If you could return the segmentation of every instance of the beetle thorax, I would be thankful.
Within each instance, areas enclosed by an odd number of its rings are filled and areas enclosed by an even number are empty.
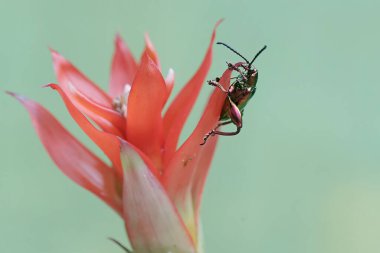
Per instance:
[[[235,85],[230,87],[229,92],[230,97],[232,101],[238,105],[239,104],[247,98],[252,91],[253,88],[251,87],[247,87],[243,84],[244,85]]]
[[[255,87],[255,86],[257,82],[258,77],[258,73],[257,69],[253,68],[253,69],[248,71],[247,77],[247,81],[246,83],[247,87]]]

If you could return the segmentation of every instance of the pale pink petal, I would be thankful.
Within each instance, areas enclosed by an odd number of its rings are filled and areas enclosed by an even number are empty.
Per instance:
[[[129,238],[133,248],[134,252],[170,252],[195,253],[194,245],[181,219],[178,215],[175,208],[168,197],[164,189],[148,167],[136,152],[126,143],[122,141],[121,146],[121,156],[124,173],[123,198],[124,212],[124,218]]]

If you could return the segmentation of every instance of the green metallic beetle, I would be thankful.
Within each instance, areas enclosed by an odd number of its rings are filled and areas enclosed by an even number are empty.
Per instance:
[[[239,56],[243,58],[245,62],[239,62],[235,64],[227,63],[229,69],[238,72],[237,76],[232,78],[234,81],[227,90],[219,83],[220,79],[218,77],[214,80],[209,80],[208,84],[216,87],[227,94],[227,97],[223,106],[219,120],[219,124],[212,130],[205,135],[203,139],[204,141],[201,145],[205,144],[210,136],[218,135],[229,136],[237,135],[240,131],[242,127],[242,115],[245,107],[250,99],[252,98],[256,91],[256,86],[258,78],[258,71],[252,64],[261,53],[265,50],[267,46],[264,46],[255,56],[250,62],[248,60],[235,50],[226,44],[219,41],[217,44],[223,45]],[[236,126],[236,131],[232,132],[224,132],[217,130],[220,126],[226,125],[232,123]]]

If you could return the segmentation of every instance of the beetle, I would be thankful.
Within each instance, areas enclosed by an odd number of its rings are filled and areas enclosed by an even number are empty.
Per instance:
[[[237,72],[237,76],[233,77],[234,80],[227,90],[219,83],[220,78],[215,78],[217,79],[207,81],[208,84],[220,89],[223,92],[227,94],[220,116],[218,125],[204,136],[203,141],[200,145],[204,145],[209,137],[216,135],[231,136],[239,134],[242,127],[242,117],[245,107],[256,91],[256,86],[258,78],[258,71],[252,64],[256,59],[267,47],[266,45],[257,53],[251,61],[248,60],[238,52],[228,45],[222,42],[217,42],[217,44],[224,46],[242,58],[245,62],[240,62],[235,64],[227,63],[229,69]],[[224,125],[232,124],[233,123],[236,127],[236,131],[232,132],[227,132],[219,131],[218,128]]]

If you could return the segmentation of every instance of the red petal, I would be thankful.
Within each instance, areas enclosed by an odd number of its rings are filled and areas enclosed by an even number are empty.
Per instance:
[[[199,159],[194,167],[195,167],[194,178],[195,180],[192,181],[192,190],[191,188],[192,201],[194,208],[196,225],[198,226],[199,218],[199,212],[201,201],[203,191],[206,180],[211,164],[215,152],[218,136],[214,136],[209,139],[199,154]]]
[[[145,153],[154,163],[159,169],[161,165],[162,122],[161,114],[165,98],[167,93],[165,82],[160,72],[157,68],[155,64],[146,53],[143,58],[133,84],[128,98],[127,113],[127,121],[126,128],[127,140]]]
[[[172,201],[176,203],[178,210],[183,210],[184,215],[199,209],[198,206],[194,206],[194,210],[188,210],[189,193],[189,192],[193,192],[199,195],[191,198],[198,200],[192,205],[198,205],[199,203],[198,199],[200,196],[203,185],[212,156],[216,140],[213,136],[214,140],[209,140],[205,145],[211,144],[211,147],[201,146],[204,135],[214,128],[218,123],[223,105],[226,98],[226,94],[216,87],[211,96],[203,114],[196,128],[190,136],[174,155],[163,175],[163,183]],[[221,78],[220,82],[226,90],[230,84],[231,70],[226,70]],[[208,155],[210,160],[206,159],[203,155]]]
[[[125,127],[125,118],[119,113],[106,107],[100,105],[95,103],[75,89],[74,87],[69,88],[71,89],[66,90],[66,94],[71,97],[72,101],[78,109],[82,109],[81,111],[86,115],[92,119],[96,124],[106,132],[122,137],[124,137]]]
[[[120,159],[120,138],[116,136],[99,130],[90,123],[87,119],[71,102],[68,97],[60,86],[56,84],[51,84],[47,86],[58,91],[62,98],[69,112],[72,117],[85,133],[99,146],[111,161],[117,169],[118,177],[122,175],[122,170]],[[153,169],[152,173],[156,175],[159,173],[147,156],[141,151],[136,148],[136,150],[148,165]]]
[[[44,108],[41,105],[22,96],[8,92],[21,102],[28,111],[31,117],[33,125],[42,143],[50,156],[60,170],[68,177],[79,185],[93,193],[105,202],[121,215],[122,211],[121,200],[120,194],[116,193],[117,185],[122,185],[117,180],[112,169],[110,168],[77,140]]]
[[[60,85],[53,84],[47,85],[55,90],[57,90],[61,96],[70,114],[77,123],[81,128],[103,151],[111,161],[119,170],[119,175],[121,175],[121,170],[120,157],[119,150],[120,150],[118,137],[109,133],[103,132],[92,125],[86,117],[76,108]]]
[[[61,56],[56,52],[52,50],[53,61],[57,76],[57,78],[66,94],[79,110],[88,116],[93,120],[104,130],[120,136],[123,136],[125,126],[123,118],[120,114],[113,110],[110,97],[100,89],[81,73],[68,61]]]
[[[186,120],[189,115],[192,108],[199,94],[201,88],[204,83],[206,77],[211,65],[212,61],[212,46],[213,46],[216,33],[216,29],[221,21],[218,21],[216,25],[212,34],[211,40],[204,59],[201,65],[195,74],[192,78],[180,92],[168,109],[164,117],[164,125],[165,155],[164,159],[165,163],[169,161],[176,149],[179,137]]]
[[[73,86],[81,93],[91,98],[94,102],[106,107],[112,109],[112,102],[111,98],[91,81],[80,72],[68,61],[64,57],[60,55],[55,51],[51,50],[53,61],[54,67],[57,77],[58,81],[62,87],[66,90]]]
[[[159,60],[158,55],[153,45],[153,44],[150,39],[149,35],[146,32],[145,37],[145,43],[146,45],[143,53],[141,57],[141,61],[143,61],[144,55],[147,54],[153,61],[156,65],[159,70],[161,69],[160,63]]]
[[[116,97],[122,95],[126,85],[130,86],[133,82],[137,69],[137,64],[134,58],[129,49],[123,41],[120,35],[117,35],[115,39],[115,51],[113,56],[111,73],[110,82],[110,90],[109,92],[111,97]]]
[[[124,174],[123,194],[124,218],[129,238],[134,252],[173,252],[194,253],[195,251],[193,243],[181,219],[178,215],[175,208],[168,197],[164,189],[148,167],[136,152],[126,143],[122,141],[121,146],[121,156]]]

